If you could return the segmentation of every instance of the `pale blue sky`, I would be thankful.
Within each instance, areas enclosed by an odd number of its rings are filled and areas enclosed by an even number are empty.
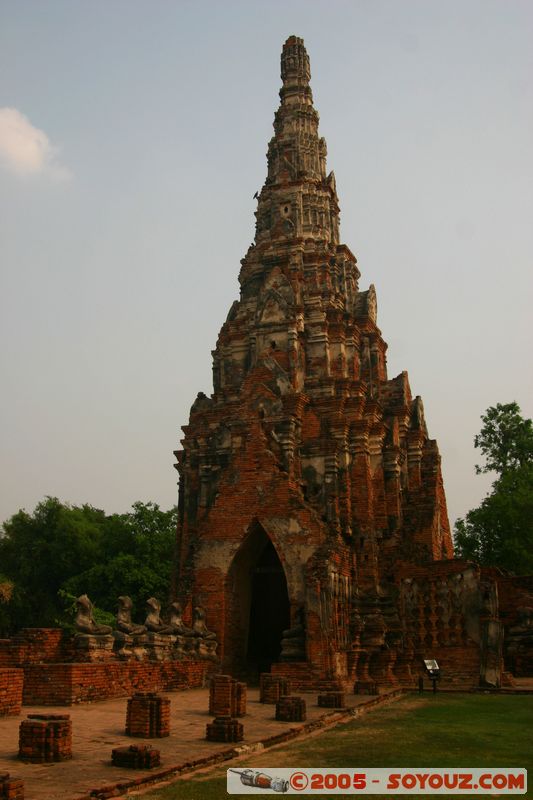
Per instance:
[[[109,512],[127,510],[135,499],[153,500],[168,508],[177,498],[173,453],[197,391],[211,392],[211,350],[238,288],[239,263],[254,235],[254,195],[266,175],[265,152],[278,102],[280,50],[289,34],[303,36],[310,55],[314,98],[328,146],[328,167],[335,170],[342,212],[340,237],[358,256],[362,290],[374,282],[378,295],[378,320],[389,349],[389,376],[408,370],[413,392],[423,397],[430,433],[440,445],[451,521],[479,503],[491,481],[474,475],[474,436],[487,406],[516,399],[526,416],[533,416],[532,324],[533,186],[533,4],[527,0],[372,0],[204,2],[117,0],[0,0],[0,148],[0,310],[2,349],[0,520],[50,494],[73,503],[88,502]]]

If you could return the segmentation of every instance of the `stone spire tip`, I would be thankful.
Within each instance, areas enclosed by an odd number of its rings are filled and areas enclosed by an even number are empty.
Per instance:
[[[311,75],[310,68],[310,61],[302,38],[292,35],[290,35],[283,46],[281,57],[281,77],[285,86],[297,84],[304,85],[309,83]]]

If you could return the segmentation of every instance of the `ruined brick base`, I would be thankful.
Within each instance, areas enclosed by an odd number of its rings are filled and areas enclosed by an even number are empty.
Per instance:
[[[268,673],[262,673],[260,677],[260,702],[270,704],[277,703],[280,698],[285,695],[289,695],[291,691],[291,684],[286,678]]]
[[[205,681],[207,662],[192,661],[158,663],[134,662],[99,664],[78,664],[74,663],[29,665],[24,671],[25,675],[23,701],[24,705],[71,705],[81,702],[91,702],[132,695],[139,691],[168,691],[202,687]]]
[[[69,715],[52,715],[32,714],[20,724],[19,733],[19,758],[25,762],[38,763],[59,762],[72,758],[72,726]]]
[[[357,681],[354,686],[354,694],[371,695],[378,695],[378,688],[376,683],[372,681]]]
[[[24,674],[22,669],[7,668],[5,669],[0,669],[0,716],[7,715],[19,715],[22,703],[23,685]]]
[[[115,766],[136,769],[150,769],[160,765],[160,751],[148,745],[130,745],[132,746],[116,748],[112,750],[112,765]]]
[[[244,736],[244,729],[242,724],[229,716],[219,716],[214,719],[212,723],[206,725],[206,738],[209,741],[224,742],[238,742],[243,740]]]
[[[170,700],[159,696],[153,693],[137,693],[128,700],[125,733],[130,736],[137,736],[145,738],[157,737],[162,738],[170,735]]]
[[[0,776],[0,800],[24,800],[24,782],[20,779],[10,777],[9,773],[2,773]]]
[[[217,765],[242,756],[242,747],[229,747],[211,754],[188,760],[182,763],[173,765],[144,777],[138,776],[127,781],[122,779],[118,782],[95,788],[83,800],[90,800],[96,796],[101,800],[118,796],[131,789],[137,789],[141,786],[193,773],[198,769]],[[263,750],[288,742],[330,726],[329,715],[325,715],[319,719],[307,722],[302,725],[284,728],[281,732],[252,743]],[[380,706],[400,698],[405,690],[397,689],[386,694],[372,699],[355,709],[340,711],[335,714],[337,721],[346,721],[360,717]]]
[[[283,696],[276,704],[276,713],[275,717],[278,721],[301,722],[306,721],[306,702],[302,698],[294,696]]]
[[[209,708],[209,713],[216,717],[226,716],[235,717],[243,717],[246,713],[247,687],[245,683],[240,682],[227,675],[214,675],[211,679],[210,685]]]
[[[330,708],[344,708],[345,704],[344,693],[340,692],[329,692],[318,695],[317,703],[319,707]]]

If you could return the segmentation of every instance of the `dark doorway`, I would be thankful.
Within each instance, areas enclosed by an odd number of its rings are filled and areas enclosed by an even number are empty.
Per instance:
[[[260,672],[269,671],[272,663],[278,660],[280,654],[282,633],[290,624],[290,610],[286,579],[283,568],[272,542],[268,539],[251,573],[251,597],[247,655],[249,667]]]
[[[253,679],[260,672],[269,671],[271,664],[279,659],[282,631],[290,627],[290,616],[288,590],[284,569],[274,546],[261,524],[256,520],[251,523],[246,536],[234,558],[229,570],[226,582],[225,607],[225,636],[222,668],[232,674]]]

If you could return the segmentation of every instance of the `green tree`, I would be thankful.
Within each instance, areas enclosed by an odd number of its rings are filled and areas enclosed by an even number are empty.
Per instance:
[[[475,466],[478,473],[495,472],[496,476],[491,493],[481,502],[480,506],[468,512],[464,519],[458,519],[455,528],[455,542],[458,555],[474,560],[484,565],[498,566],[519,574],[533,573],[533,431],[532,420],[522,418],[519,406],[514,402],[489,408],[482,417],[483,427],[473,442],[485,457],[485,466]]]
[[[176,523],[176,510],[163,511],[154,503],[134,503],[132,513],[106,516],[104,512],[87,505],[79,507],[63,504],[56,498],[49,497],[39,503],[32,515],[21,510],[5,523],[0,538],[0,560],[3,583],[11,587],[9,599],[1,604],[0,629],[3,634],[11,633],[21,627],[34,626],[51,626],[67,623],[70,619],[68,595],[87,593],[95,605],[108,612],[115,612],[117,596],[130,593],[138,612],[144,612],[144,601],[153,593],[165,600],[169,593]]]
[[[145,602],[152,595],[164,600],[169,597],[177,521],[177,509],[173,508],[168,511],[162,511],[157,504],[136,502],[130,514],[116,515],[108,518],[108,526],[113,535],[107,536],[104,543],[105,558],[94,564],[88,569],[75,575],[65,583],[65,590],[76,595],[86,593],[105,610],[115,610],[119,595],[129,595],[133,602],[132,614],[141,620],[145,612]]]
[[[62,603],[56,594],[66,579],[80,571],[88,568],[97,560],[101,547],[101,531],[105,516],[103,512],[88,506],[72,508],[63,504],[56,498],[49,497],[39,503],[32,516],[22,509],[5,523],[0,541],[0,561],[4,575],[14,583],[12,597],[8,606],[11,629],[27,626],[42,626],[53,625],[57,617],[62,615]]]
[[[476,465],[477,474],[495,472],[500,477],[511,471],[531,464],[533,457],[533,425],[531,419],[524,419],[521,414],[520,408],[516,402],[506,404],[498,404],[494,407],[490,407],[481,417],[483,424],[481,431],[474,439],[475,447],[480,449],[486,460],[485,466]]]

